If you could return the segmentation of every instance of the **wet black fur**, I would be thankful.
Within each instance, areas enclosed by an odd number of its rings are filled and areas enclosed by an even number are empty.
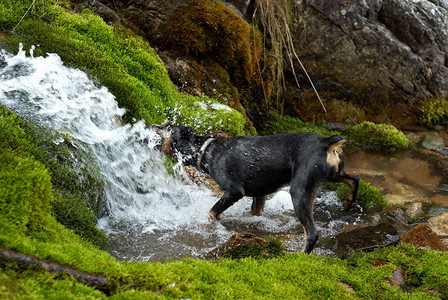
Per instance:
[[[210,175],[220,187],[224,196],[213,206],[210,212],[211,216],[218,218],[220,214],[244,196],[253,197],[252,212],[260,215],[264,205],[265,196],[274,192],[284,185],[290,184],[290,192],[295,212],[306,232],[306,240],[305,253],[311,253],[319,237],[315,227],[313,217],[314,199],[320,187],[326,182],[343,182],[351,187],[351,194],[346,205],[347,210],[355,200],[359,181],[358,177],[348,175],[343,169],[343,162],[341,158],[338,168],[327,163],[327,148],[343,139],[337,135],[327,138],[311,133],[296,133],[265,136],[239,136],[227,138],[217,138],[206,148],[199,168]],[[198,154],[201,147],[210,136],[196,136],[192,128],[168,125],[163,127],[151,127],[157,131],[164,131],[169,133],[171,154],[166,153],[174,158],[179,159],[186,165],[192,165],[196,167]]]

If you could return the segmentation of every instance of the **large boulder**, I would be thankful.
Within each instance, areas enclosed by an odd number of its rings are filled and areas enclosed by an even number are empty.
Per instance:
[[[363,118],[374,118],[386,109],[391,121],[397,123],[410,122],[414,112],[412,105],[430,97],[448,97],[448,1],[444,0],[320,0],[309,0],[301,2],[300,21],[294,28],[294,36],[296,51],[316,85],[326,99],[348,100],[358,106],[368,108]],[[313,97],[311,92],[293,96],[292,105],[297,105],[300,112],[309,112],[311,118],[324,113],[319,104],[308,107]],[[347,109],[347,105],[341,105],[341,101],[335,102],[327,101],[330,115],[332,109]],[[303,77],[302,88],[309,85]],[[296,63],[297,72],[302,72],[301,67]]]

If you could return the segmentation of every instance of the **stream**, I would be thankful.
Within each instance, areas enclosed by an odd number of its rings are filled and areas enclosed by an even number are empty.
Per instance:
[[[267,201],[263,217],[250,216],[251,199],[244,198],[223,213],[220,222],[208,224],[208,212],[217,199],[210,190],[192,183],[180,165],[174,166],[174,176],[167,171],[161,154],[139,144],[138,140],[155,134],[146,129],[143,121],[122,125],[119,121],[126,111],[119,107],[113,95],[104,87],[98,86],[81,71],[65,67],[57,54],[49,54],[45,57],[33,57],[31,48],[29,56],[21,48],[16,56],[4,51],[0,52],[0,103],[35,125],[68,134],[72,137],[74,145],[92,154],[105,183],[106,202],[105,213],[98,221],[98,226],[111,236],[107,251],[117,258],[130,261],[161,261],[186,257],[201,257],[229,239],[236,232],[250,232],[262,237],[276,236],[285,243],[288,252],[295,252],[303,249],[304,239],[302,227],[295,215],[287,188],[279,191]],[[440,215],[446,212],[448,200],[448,180],[435,161],[413,151],[385,154],[370,153],[353,147],[343,155],[347,170],[378,187],[383,195],[399,204],[422,203],[422,215]],[[332,191],[323,191],[315,201],[315,220],[321,237],[315,250],[318,254],[335,255],[334,237],[348,228],[371,223],[378,212],[365,213],[357,206],[347,212],[343,211],[341,202]]]

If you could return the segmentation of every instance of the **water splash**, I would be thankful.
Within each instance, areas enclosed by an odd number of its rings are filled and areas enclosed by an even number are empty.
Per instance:
[[[301,232],[301,227],[294,214],[289,194],[285,191],[277,193],[266,205],[266,215],[262,217],[250,216],[250,201],[246,199],[241,200],[223,214],[223,221],[207,227],[208,211],[217,200],[210,192],[188,182],[180,167],[175,176],[169,175],[164,164],[164,159],[159,153],[138,143],[139,139],[154,136],[153,132],[146,129],[143,121],[124,125],[119,122],[126,110],[119,108],[113,95],[104,87],[99,87],[84,73],[79,70],[65,67],[57,54],[49,54],[45,57],[33,57],[33,47],[29,57],[21,47],[16,56],[3,51],[0,55],[0,102],[8,108],[34,124],[67,134],[74,138],[74,145],[93,155],[105,184],[107,215],[98,221],[98,226],[111,234],[110,252],[122,259],[135,260],[153,260],[202,255],[226,240],[235,232],[247,231],[268,235],[285,236]],[[318,223],[321,231],[332,231],[327,222]],[[323,203],[332,197],[326,196],[317,200]]]

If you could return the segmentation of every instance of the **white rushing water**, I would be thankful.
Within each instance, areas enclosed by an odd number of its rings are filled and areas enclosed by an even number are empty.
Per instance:
[[[111,236],[110,252],[121,259],[136,260],[154,260],[203,255],[226,240],[234,233],[245,231],[289,239],[290,248],[299,250],[302,244],[301,227],[294,214],[289,194],[282,190],[266,203],[265,217],[254,217],[249,214],[251,201],[243,199],[223,214],[221,222],[209,225],[207,219],[209,210],[217,200],[212,193],[189,182],[179,165],[175,176],[169,175],[164,164],[164,159],[159,153],[139,144],[138,139],[153,136],[153,132],[146,129],[143,120],[132,124],[121,125],[119,119],[126,111],[119,107],[113,95],[104,87],[99,87],[81,71],[65,67],[57,54],[49,54],[45,57],[33,57],[21,49],[16,56],[2,51],[0,55],[0,103],[30,122],[71,136],[75,146],[92,153],[105,184],[107,214],[98,223],[98,227],[104,229]],[[327,206],[341,207],[334,195],[330,194],[317,200],[325,205],[324,213],[326,220],[318,223],[322,234],[331,234],[337,226],[346,222],[342,219],[336,222],[327,210]]]

